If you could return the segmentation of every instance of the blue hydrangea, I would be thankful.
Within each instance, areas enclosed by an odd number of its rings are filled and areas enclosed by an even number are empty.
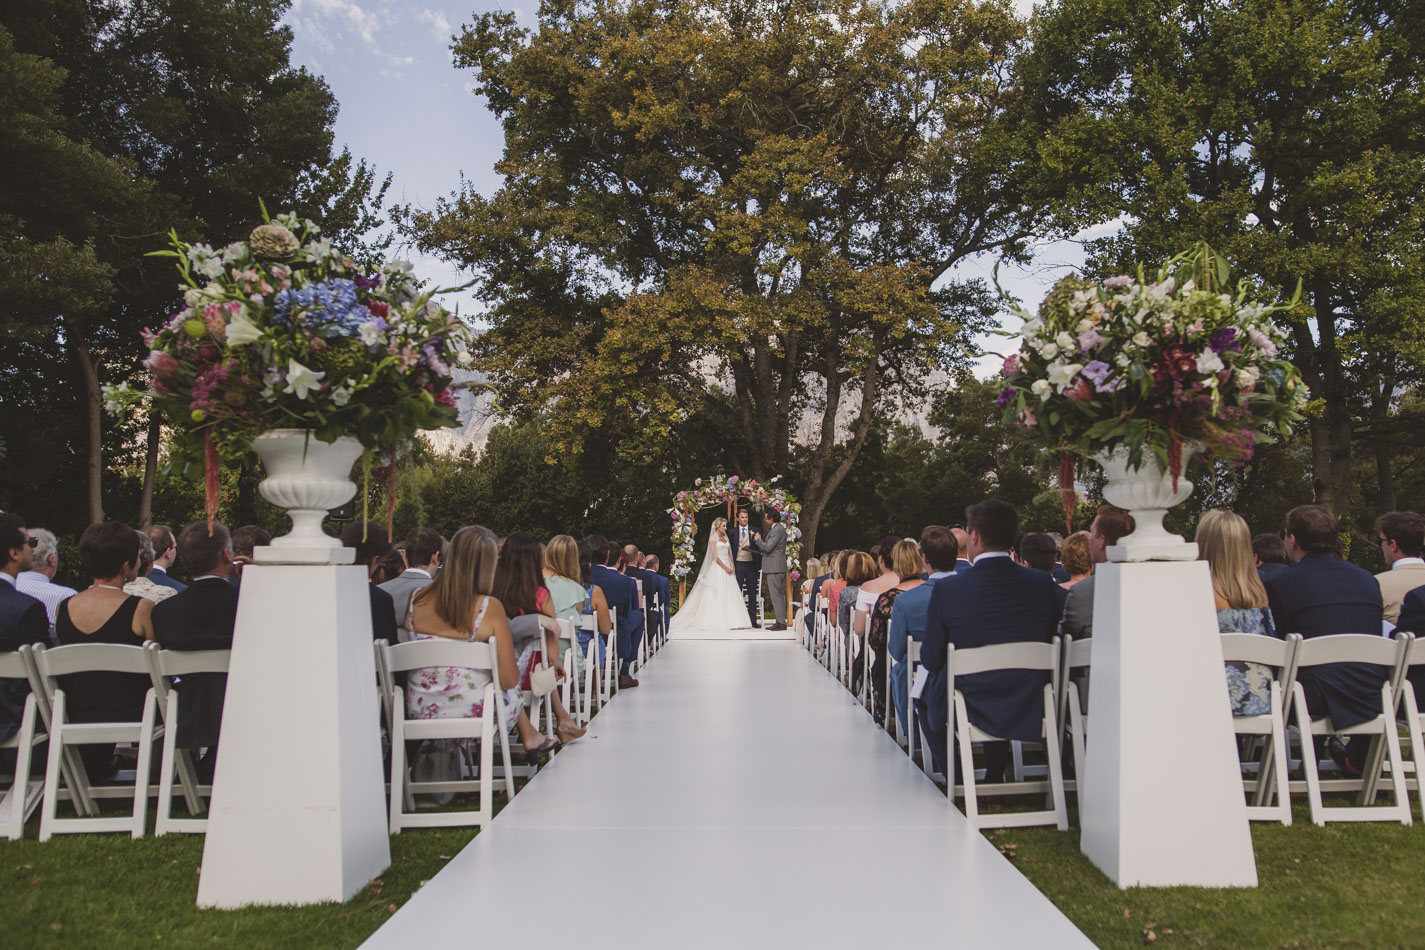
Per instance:
[[[303,324],[311,330],[330,331],[343,336],[356,336],[361,324],[371,319],[371,314],[367,307],[357,299],[357,291],[354,281],[343,278],[339,278],[301,288],[283,289],[275,299],[275,322],[282,327],[289,327],[293,312],[301,311]]]

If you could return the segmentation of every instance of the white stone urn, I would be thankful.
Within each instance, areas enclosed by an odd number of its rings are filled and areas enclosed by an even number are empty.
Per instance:
[[[1197,545],[1167,531],[1162,524],[1167,510],[1185,501],[1192,493],[1193,483],[1180,474],[1175,491],[1170,474],[1151,451],[1144,450],[1141,467],[1134,469],[1129,468],[1129,453],[1126,447],[1121,446],[1094,457],[1102,467],[1107,479],[1103,492],[1105,499],[1114,505],[1128,510],[1134,518],[1135,530],[1107,549],[1108,561],[1131,562],[1172,560],[1195,560],[1199,557]],[[1201,448],[1197,443],[1183,443],[1182,450],[1185,460]]]
[[[257,563],[351,564],[355,553],[322,531],[322,523],[330,509],[343,505],[354,497],[357,487],[349,478],[352,467],[362,453],[361,443],[352,436],[343,436],[333,443],[322,442],[310,430],[289,428],[267,430],[253,440],[253,449],[263,461],[267,476],[259,485],[260,492],[268,501],[286,510],[294,525],[288,534],[274,539],[269,546],[255,548],[254,559]]]

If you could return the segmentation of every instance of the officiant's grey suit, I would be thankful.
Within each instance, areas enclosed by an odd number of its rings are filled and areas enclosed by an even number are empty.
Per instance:
[[[767,587],[777,625],[785,625],[787,608],[786,595],[786,575],[787,571],[786,554],[787,528],[779,521],[769,529],[765,538],[753,542],[762,555],[762,575]]]

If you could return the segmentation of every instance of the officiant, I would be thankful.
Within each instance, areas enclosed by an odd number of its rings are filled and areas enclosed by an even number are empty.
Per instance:
[[[754,627],[760,627],[760,618],[757,614],[757,591],[761,566],[761,554],[753,540],[755,533],[749,523],[749,512],[747,508],[740,508],[736,516],[736,526],[728,534],[734,557],[734,569],[737,582],[746,603],[750,623]]]

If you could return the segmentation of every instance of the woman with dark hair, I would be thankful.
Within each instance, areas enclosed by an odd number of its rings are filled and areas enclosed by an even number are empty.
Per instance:
[[[61,602],[56,613],[55,638],[59,644],[94,643],[140,645],[153,638],[152,602],[142,597],[125,593],[123,587],[136,579],[141,558],[139,535],[129,526],[113,521],[86,527],[79,541],[80,558],[93,581],[90,587]],[[74,722],[114,722],[137,721],[141,715],[150,680],[146,675],[97,671],[63,676],[59,685],[65,690],[67,720]],[[79,752],[90,781],[101,784],[118,772],[113,743],[79,745]]]
[[[562,680],[567,675],[559,659],[559,630],[556,620],[554,601],[545,582],[543,570],[543,554],[539,542],[530,534],[520,532],[508,536],[500,553],[494,580],[494,596],[502,603],[509,618],[530,617],[536,626],[530,629],[530,638],[537,643],[537,651],[523,673],[522,688],[530,688],[528,670],[545,658]],[[556,732],[562,743],[581,738],[586,733],[567,711],[558,692],[552,694],[552,705],[556,719]]]
[[[898,580],[897,584],[878,596],[870,613],[867,646],[872,650],[871,687],[873,717],[877,723],[884,723],[885,709],[884,686],[885,682],[889,625],[895,601],[899,594],[923,584],[926,566],[919,547],[913,540],[899,540],[892,546],[888,566]]]

